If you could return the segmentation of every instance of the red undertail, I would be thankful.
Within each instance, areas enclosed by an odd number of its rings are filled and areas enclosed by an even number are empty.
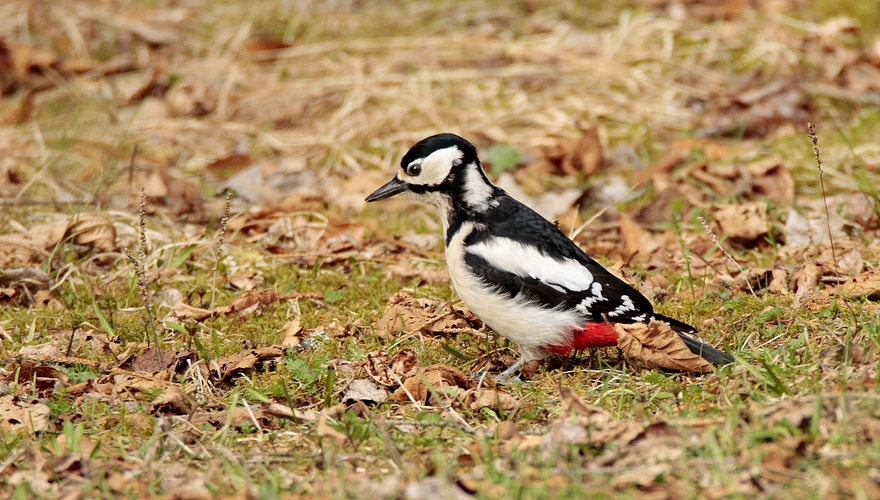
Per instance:
[[[574,332],[568,344],[562,345],[548,346],[542,349],[543,351],[563,355],[567,355],[573,350],[581,350],[590,348],[605,347],[613,346],[617,345],[618,335],[614,330],[610,324],[604,323],[586,323],[581,329]]]

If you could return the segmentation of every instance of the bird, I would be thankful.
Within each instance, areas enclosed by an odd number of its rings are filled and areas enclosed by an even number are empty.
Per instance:
[[[567,355],[576,350],[617,345],[618,334],[612,326],[616,323],[647,323],[653,320],[665,321],[680,337],[691,351],[718,367],[734,362],[734,357],[695,338],[696,329],[685,323],[654,312],[651,302],[635,289],[611,273],[587,254],[555,225],[490,182],[479,160],[477,149],[463,137],[443,132],[418,141],[402,158],[396,176],[367,197],[366,202],[374,202],[404,194],[437,208],[443,228],[447,269],[455,292],[468,308],[490,328],[516,345],[521,353],[519,359],[498,376],[498,380],[511,380],[525,364],[554,354]]]

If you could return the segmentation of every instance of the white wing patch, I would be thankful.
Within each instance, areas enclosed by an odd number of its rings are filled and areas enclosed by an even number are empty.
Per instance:
[[[398,179],[414,185],[437,185],[442,183],[447,177],[454,166],[461,162],[464,154],[457,146],[451,146],[433,152],[423,159],[414,161],[413,163],[420,162],[422,167],[420,176],[411,176],[407,174],[401,169],[398,173]]]
[[[556,259],[542,253],[538,248],[506,238],[497,237],[467,247],[467,252],[480,256],[493,266],[521,277],[527,277],[536,279],[558,290],[562,287],[568,290],[578,292],[588,289],[594,282],[593,274],[580,263],[572,259]]]
[[[589,290],[593,295],[585,297],[575,308],[585,315],[592,316],[590,309],[595,303],[607,300],[602,294],[602,285],[598,282],[594,282]]]
[[[614,317],[619,316],[629,311],[635,311],[636,309],[634,303],[628,295],[622,295],[620,299],[622,303],[612,311],[608,313],[608,317]]]
[[[489,207],[489,201],[493,193],[493,188],[484,178],[476,164],[472,163],[467,166],[465,174],[464,193],[464,201],[469,205],[479,211],[486,211]]]

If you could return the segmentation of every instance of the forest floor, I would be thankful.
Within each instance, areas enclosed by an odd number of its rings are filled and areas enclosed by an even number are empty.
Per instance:
[[[687,498],[770,497],[801,498],[880,498],[880,400],[877,353],[880,336],[880,9],[875,1],[778,0],[523,2],[408,2],[172,0],[6,0],[0,7],[0,494],[13,498],[545,498],[586,497]],[[367,205],[363,198],[394,175],[403,154],[418,140],[440,132],[455,132],[476,144],[491,179],[556,223],[583,248],[650,298],[658,311],[697,326],[703,340],[736,355],[737,363],[703,375],[664,370],[614,347],[532,364],[524,382],[497,387],[490,378],[517,359],[516,347],[487,328],[456,298],[445,270],[440,223],[433,209],[404,198]]]

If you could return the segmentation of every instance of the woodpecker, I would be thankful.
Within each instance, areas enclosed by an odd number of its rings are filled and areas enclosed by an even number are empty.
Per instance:
[[[617,345],[618,335],[612,327],[614,323],[646,323],[653,319],[666,321],[692,351],[718,366],[733,363],[734,357],[694,338],[696,330],[683,322],[655,313],[651,304],[642,294],[616,277],[590,257],[552,223],[490,182],[481,165],[475,147],[462,137],[446,133],[429,137],[417,143],[403,156],[396,176],[367,197],[366,202],[378,201],[405,193],[438,209],[444,233],[446,262],[453,288],[465,304],[488,326],[517,345],[521,354],[519,359],[498,377],[509,380],[524,364],[552,353],[566,355],[574,350]]]

